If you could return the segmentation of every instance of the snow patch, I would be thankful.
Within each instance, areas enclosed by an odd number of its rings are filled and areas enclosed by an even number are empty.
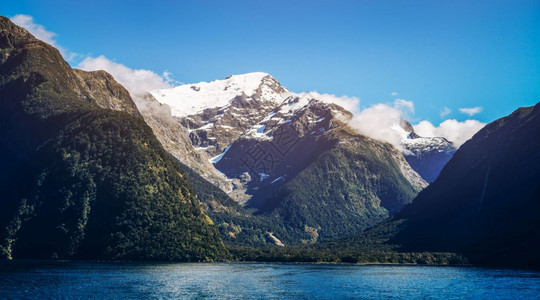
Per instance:
[[[265,122],[270,120],[276,113],[274,112],[272,112],[268,114],[261,122]]]
[[[274,235],[272,232],[267,232],[267,233],[274,243],[278,246],[284,247],[285,245],[275,236]]]
[[[268,178],[269,176],[270,178],[270,175],[265,173],[261,173],[263,172],[259,173],[258,174],[260,178],[260,181],[262,181]]]
[[[264,133],[264,132],[266,128],[266,125],[262,124],[257,124],[253,126],[245,133],[246,136],[259,140],[270,140],[273,138]]]
[[[216,125],[218,126],[225,129],[234,129],[234,127],[226,125]]]
[[[215,164],[219,162],[227,152],[230,149],[231,145],[230,145],[226,147],[222,153],[210,159],[209,160],[210,163]]]
[[[285,176],[281,176],[275,179],[271,182],[269,183],[272,184],[278,181],[283,180],[284,180]]]
[[[208,123],[204,125],[195,129],[192,129],[192,131],[197,130],[205,130],[210,129],[214,127],[214,123]]]
[[[203,151],[209,149],[207,148],[211,148],[208,146],[206,147],[195,147],[194,149],[197,151]]]

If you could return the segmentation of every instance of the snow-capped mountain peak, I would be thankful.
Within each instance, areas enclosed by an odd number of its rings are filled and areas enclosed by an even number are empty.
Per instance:
[[[391,126],[395,133],[401,138],[401,142],[405,147],[406,150],[413,153],[408,153],[408,155],[421,155],[424,153],[432,151],[440,152],[447,151],[455,151],[453,144],[446,139],[441,137],[422,137],[417,135],[412,128],[408,122],[401,122],[404,124],[395,124]],[[410,128],[409,131],[406,128],[408,124]]]
[[[177,117],[183,117],[199,113],[209,108],[214,108],[225,107],[234,99],[238,96],[265,102],[271,101],[279,104],[289,95],[289,91],[280,85],[278,81],[268,74],[263,72],[254,72],[238,75],[233,75],[221,80],[215,80],[211,82],[203,82],[181,85],[173,88],[151,91],[152,96],[158,101],[169,106],[173,115]]]
[[[401,144],[405,150],[404,155],[406,159],[413,169],[417,171],[426,182],[433,182],[437,177],[444,166],[451,158],[455,152],[456,149],[453,143],[442,137],[422,137],[416,134],[411,124],[403,120],[400,124],[395,124],[391,126],[394,131],[401,139]]]

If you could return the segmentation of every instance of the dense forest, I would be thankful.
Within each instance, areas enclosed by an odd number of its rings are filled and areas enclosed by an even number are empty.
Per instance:
[[[71,69],[57,50],[2,17],[0,21],[0,139],[2,143],[0,150],[0,184],[3,194],[0,204],[0,256],[4,258],[59,258],[207,261],[229,258],[228,254],[211,219],[204,213],[181,169],[163,149],[136,109],[127,91],[108,76],[98,73],[83,73]]]

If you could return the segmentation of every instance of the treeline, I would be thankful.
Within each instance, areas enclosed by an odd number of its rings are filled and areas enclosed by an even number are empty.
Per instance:
[[[360,252],[354,248],[334,249],[320,248],[314,245],[302,247],[282,247],[274,246],[258,248],[234,245],[227,245],[230,252],[234,260],[241,261],[272,262],[294,262],[327,263],[352,263],[375,264],[422,264],[445,265],[461,265],[468,264],[468,260],[464,257],[455,253],[425,252],[411,252],[407,253],[397,252],[376,251],[370,252]]]

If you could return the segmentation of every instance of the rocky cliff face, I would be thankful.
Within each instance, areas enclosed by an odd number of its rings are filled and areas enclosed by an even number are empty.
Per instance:
[[[327,129],[340,119],[342,124],[346,123],[351,116],[349,112],[340,107],[327,109],[322,107],[323,101],[315,99],[308,99],[309,95],[291,93],[272,77],[265,73],[250,73],[241,75],[230,76],[226,79],[185,85],[170,89],[155,91],[151,93],[159,102],[170,105],[174,120],[188,130],[190,142],[198,153],[205,153],[213,157],[210,161],[217,166],[225,164],[221,159],[227,155],[232,148],[234,153],[237,142],[245,143],[249,138],[255,141],[272,139],[272,133],[278,125],[282,129],[289,128],[292,123],[296,128],[296,134],[316,137]],[[259,177],[259,172],[249,173],[239,176],[229,174],[228,179],[221,187],[228,186],[224,190],[232,195],[236,199],[242,202],[246,201],[252,197],[249,184],[252,177]],[[324,114],[331,112],[327,121],[316,114]],[[195,169],[197,163],[193,164],[185,163]],[[341,114],[336,120],[332,114]],[[311,128],[319,132],[308,132]],[[304,114],[297,118],[296,113]],[[247,145],[241,144],[242,149]],[[304,106],[310,108],[302,110]],[[312,104],[306,105],[312,100]],[[285,126],[280,126],[286,122]]]
[[[84,72],[71,69],[56,49],[36,39],[22,28],[16,26],[6,18],[0,16],[0,137],[0,187],[3,192],[0,202],[0,258],[59,258],[153,260],[213,260],[227,257],[227,253],[211,221],[202,211],[193,191],[179,167],[163,149],[141,117],[128,93],[105,72]]]
[[[212,159],[206,151],[198,151],[191,143],[189,130],[182,125],[179,120],[171,115],[171,111],[168,105],[160,103],[149,93],[142,98],[137,99],[137,105],[145,121],[152,129],[155,135],[167,152],[174,156],[178,160],[204,178],[224,191],[228,192],[236,199],[241,199],[246,197],[241,190],[233,190],[231,181],[218,171],[214,167],[210,161]]]
[[[190,129],[190,137],[192,144],[200,150],[206,152],[212,156],[218,155],[229,145],[276,107],[276,105],[280,104],[288,93],[275,79],[268,75],[258,75],[263,76],[260,80],[259,85],[254,89],[252,94],[245,88],[229,102],[226,106],[218,108],[206,108],[202,113],[188,116],[180,119],[184,126]],[[223,89],[230,89],[230,84]],[[232,75],[229,80],[233,79]]]

